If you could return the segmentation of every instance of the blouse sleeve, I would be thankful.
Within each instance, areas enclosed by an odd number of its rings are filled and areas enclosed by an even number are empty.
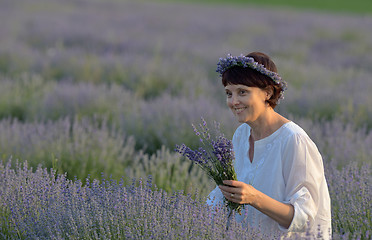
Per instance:
[[[285,202],[294,206],[294,217],[288,229],[286,229],[278,225],[281,230],[287,232],[298,232],[305,231],[307,226],[308,227],[312,226],[318,210],[320,194],[320,186],[324,178],[324,172],[322,158],[316,146],[313,142],[307,135],[297,134],[298,135],[291,136],[284,147],[283,162],[283,175],[285,183]]]

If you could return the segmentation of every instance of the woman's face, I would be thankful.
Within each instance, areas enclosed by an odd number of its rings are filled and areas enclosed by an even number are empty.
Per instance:
[[[227,99],[227,104],[237,118],[238,121],[242,123],[253,123],[261,118],[267,109],[268,107],[265,101],[267,97],[267,92],[259,88],[255,87],[249,87],[245,85],[241,85],[239,84],[235,85],[231,84],[226,86],[225,88]]]

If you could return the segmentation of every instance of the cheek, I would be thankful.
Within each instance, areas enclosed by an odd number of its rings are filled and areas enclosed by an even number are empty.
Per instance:
[[[227,106],[230,107],[232,106],[232,102],[230,98],[227,98],[226,101]]]

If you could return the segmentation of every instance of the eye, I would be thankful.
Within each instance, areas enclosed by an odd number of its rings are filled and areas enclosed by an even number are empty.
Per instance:
[[[244,95],[248,92],[245,90],[240,90],[239,93],[240,95]]]
[[[225,92],[227,97],[230,98],[232,95],[232,93],[228,91]]]

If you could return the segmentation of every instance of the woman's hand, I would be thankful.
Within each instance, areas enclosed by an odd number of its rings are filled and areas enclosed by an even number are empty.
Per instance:
[[[223,181],[223,185],[218,185],[222,193],[229,201],[241,204],[248,204],[270,217],[276,221],[285,228],[289,227],[292,221],[294,214],[294,207],[290,204],[283,203],[276,200],[264,194],[256,189],[250,185],[243,182],[231,180],[227,180]]]
[[[223,181],[224,185],[219,185],[219,187],[222,193],[225,197],[229,201],[241,204],[251,204],[254,202],[257,195],[257,190],[250,185],[243,182],[231,180],[225,180]]]

